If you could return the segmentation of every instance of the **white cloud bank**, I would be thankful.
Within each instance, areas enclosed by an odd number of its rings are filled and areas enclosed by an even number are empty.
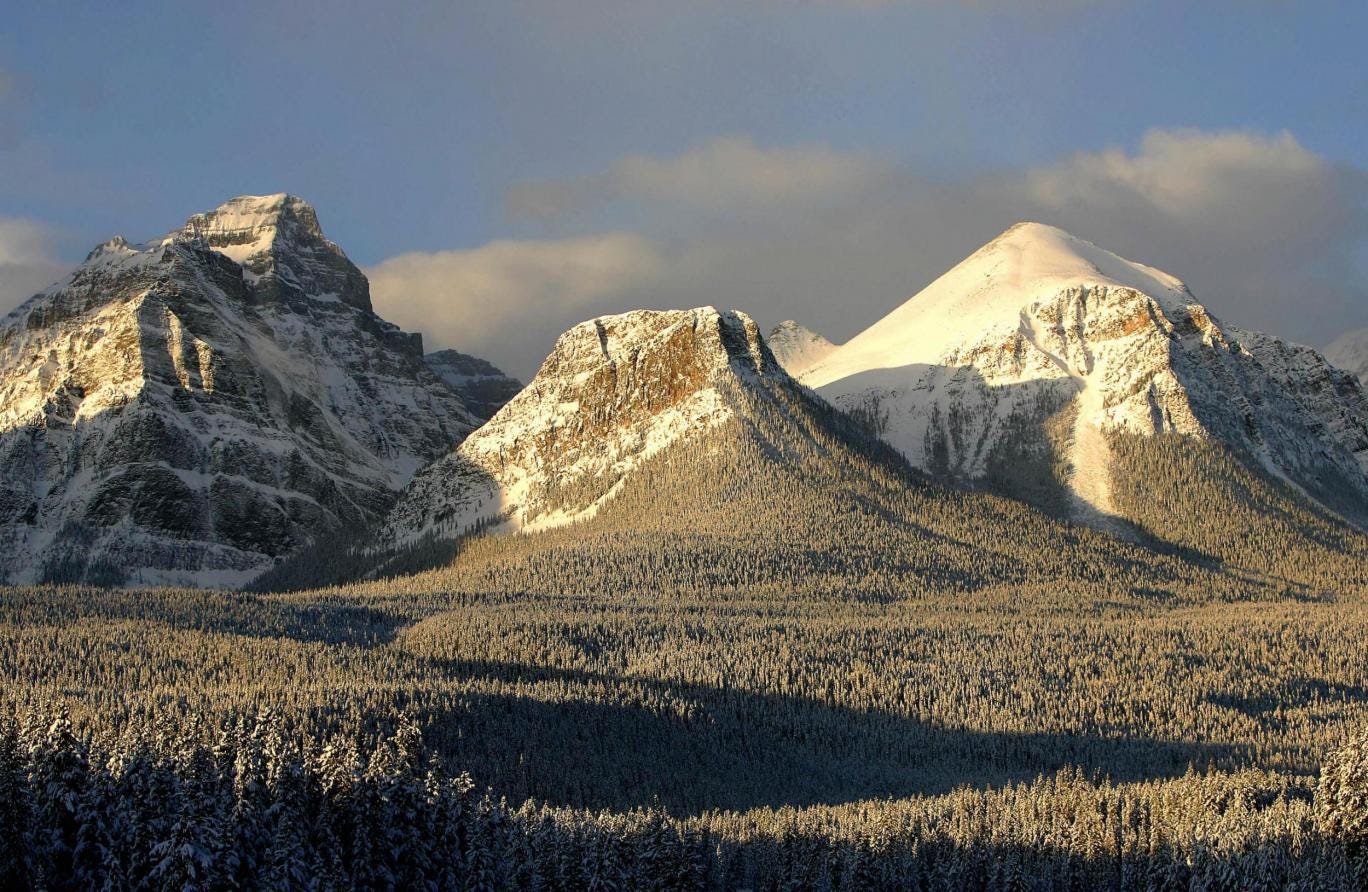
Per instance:
[[[598,174],[519,187],[509,199],[514,208],[567,229],[562,240],[496,242],[474,250],[405,255],[370,269],[381,314],[429,334],[430,343],[471,350],[524,375],[534,369],[560,331],[591,315],[643,306],[715,305],[744,308],[766,323],[793,316],[839,341],[863,329],[1006,227],[1025,218],[1053,223],[1131,259],[1160,267],[1185,279],[1199,298],[1229,322],[1319,345],[1368,322],[1368,277],[1361,263],[1368,240],[1368,175],[1317,156],[1291,135],[1154,129],[1134,148],[1081,153],[1038,167],[945,184],[858,154],[823,147],[763,148],[739,136],[715,140],[674,157],[628,156]],[[635,202],[641,232],[580,237],[580,231],[602,224],[622,201]]]
[[[366,270],[377,313],[407,329],[424,332],[426,348],[453,347],[507,364],[511,373],[527,375],[559,333],[575,321],[610,310],[613,299],[659,274],[660,259],[652,245],[635,234],[612,233],[592,237],[537,241],[498,240],[474,249],[398,255]]]

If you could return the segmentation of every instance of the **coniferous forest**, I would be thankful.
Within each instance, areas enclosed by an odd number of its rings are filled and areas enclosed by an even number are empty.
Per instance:
[[[1128,539],[1058,522],[1009,499],[939,486],[837,420],[780,440],[777,416],[757,405],[750,428],[724,428],[653,457],[592,520],[534,535],[472,535],[384,556],[343,543],[313,549],[245,593],[48,586],[7,589],[0,598],[0,839],[0,886],[41,888],[828,889],[1356,889],[1368,882],[1368,572],[1363,537],[1228,456],[1165,440],[1116,443],[1124,458],[1185,481],[1184,498],[1209,505],[1139,519]],[[352,561],[393,573],[346,581]]]
[[[0,1],[0,892],[684,892],[1368,892],[1368,1],[1112,0],[241,0],[232,3]]]

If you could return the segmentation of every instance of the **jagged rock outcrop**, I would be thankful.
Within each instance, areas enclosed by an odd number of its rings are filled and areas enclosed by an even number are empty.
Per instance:
[[[280,557],[332,529],[381,517],[416,470],[460,441],[478,421],[424,363],[421,336],[404,332],[372,313],[366,279],[339,248],[323,236],[313,209],[293,195],[237,198],[153,242],[137,247],[118,237],[100,246],[67,278],[9,314],[0,325],[0,575],[12,582],[79,579],[130,584],[240,585]]]
[[[460,395],[466,407],[481,421],[486,421],[523,389],[523,384],[486,360],[451,349],[429,352],[424,359],[430,370],[441,380]]]
[[[786,320],[776,325],[767,338],[767,342],[775,357],[790,375],[797,377],[813,365],[828,356],[837,346],[821,335],[792,320]]]
[[[562,334],[533,381],[455,451],[418,474],[388,518],[380,541],[396,546],[428,536],[452,537],[479,524],[497,523],[516,530],[535,531],[591,517],[636,466],[674,443],[709,430],[744,412],[745,397],[762,396],[773,388],[797,388],[768,350],[755,323],[746,314],[705,308],[676,311],[638,311],[586,321]]]
[[[1001,235],[883,319],[805,371],[801,380],[856,417],[919,466],[941,476],[1042,493],[1041,476],[1056,474],[1065,482],[1068,509],[1083,519],[1105,522],[1112,513],[1110,435],[1117,432],[1145,435],[1173,432],[1222,443],[1337,512],[1368,517],[1368,402],[1360,384],[1309,349],[1225,326],[1200,305],[1179,279],[1112,254],[1053,227],[1022,223]]]

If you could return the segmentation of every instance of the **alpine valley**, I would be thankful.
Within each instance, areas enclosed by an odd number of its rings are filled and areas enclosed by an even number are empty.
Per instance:
[[[765,334],[742,308],[639,309],[585,320],[562,333],[526,387],[484,359],[424,345],[374,313],[366,280],[298,197],[239,197],[144,245],[113,239],[0,324],[0,605],[0,887],[275,889],[1364,889],[1368,850],[1368,398],[1356,373],[1360,339],[1345,337],[1332,356],[1222,322],[1176,278],[1039,223],[1016,225],[860,334],[839,345],[790,320]]]

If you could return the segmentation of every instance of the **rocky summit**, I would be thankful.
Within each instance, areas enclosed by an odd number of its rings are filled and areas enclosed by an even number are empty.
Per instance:
[[[682,440],[698,436],[747,411],[746,400],[777,388],[796,388],[764,343],[757,325],[745,313],[704,308],[679,311],[638,311],[586,321],[562,334],[532,382],[456,450],[418,475],[392,511],[380,540],[396,546],[428,536],[451,537],[476,526],[493,523],[524,531],[544,529],[591,517],[635,468],[653,455]]]
[[[372,312],[367,279],[337,246],[324,237],[314,210],[297,197],[240,197],[188,221],[165,237],[137,246],[117,237],[98,247],[66,279],[23,304],[0,323],[0,576],[11,581],[80,580],[130,584],[240,585],[281,556],[343,525],[362,524],[381,516],[416,470],[460,441],[478,422],[461,397],[424,363],[421,336],[401,331]]]
[[[1368,519],[1368,399],[1358,381],[1311,349],[1224,324],[1197,301],[1181,280],[1118,256],[1054,227],[1025,222],[1006,231],[881,320],[803,371],[800,379],[901,451],[913,463],[940,477],[1003,488],[1015,495],[1047,492],[1047,481],[1022,478],[1057,477],[1074,517],[1104,523],[1119,510],[1111,496],[1117,470],[1111,451],[1115,435],[1183,435],[1230,448],[1251,466],[1353,520]]]

